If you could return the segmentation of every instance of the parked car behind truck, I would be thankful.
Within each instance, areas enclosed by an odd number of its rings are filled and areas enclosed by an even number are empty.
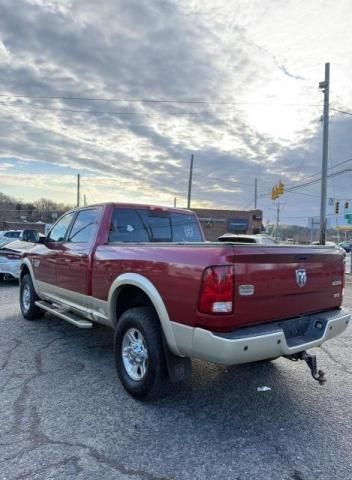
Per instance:
[[[39,239],[39,237],[44,235],[38,233],[36,230],[29,230],[25,230],[4,232],[7,233],[16,233],[16,235],[4,236],[7,240],[4,245],[0,246],[0,281],[4,280],[19,279],[20,275],[21,259],[23,252],[31,248]]]
[[[37,319],[47,311],[81,328],[89,328],[96,322],[114,328],[114,353],[118,375],[126,390],[138,398],[159,393],[167,376],[176,382],[190,375],[192,358],[228,365],[271,359],[281,356],[306,360],[314,377],[322,384],[325,380],[323,372],[317,371],[315,357],[307,353],[306,349],[318,346],[345,330],[350,319],[350,314],[341,308],[344,280],[344,260],[338,250],[327,247],[306,247],[206,242],[197,217],[191,211],[140,205],[108,203],[72,210],[57,221],[45,239],[24,254],[21,270],[20,303],[23,316],[29,320]]]
[[[20,238],[22,231],[23,230],[3,230],[5,231],[0,231],[0,247],[4,246],[9,243],[15,240]]]
[[[271,245],[279,244],[275,239],[268,235],[264,234],[257,234],[253,235],[241,234],[226,233],[218,237],[217,241],[224,242],[243,243],[254,244],[252,243]]]

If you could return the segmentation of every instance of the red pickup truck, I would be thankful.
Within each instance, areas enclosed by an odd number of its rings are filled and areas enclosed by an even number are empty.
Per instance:
[[[321,246],[313,247],[206,242],[198,220],[191,211],[142,205],[107,203],[69,211],[57,221],[47,236],[23,254],[20,279],[20,305],[23,316],[30,321],[39,318],[47,311],[81,328],[91,327],[95,322],[114,328],[114,351],[118,375],[126,390],[136,397],[158,394],[167,376],[173,381],[182,380],[191,374],[191,358],[228,365],[267,360],[283,356],[293,360],[302,359],[306,361],[314,378],[322,384],[325,380],[323,372],[317,370],[315,356],[307,353],[305,349],[316,347],[345,330],[350,320],[349,313],[341,309],[344,283],[344,258],[338,249]]]

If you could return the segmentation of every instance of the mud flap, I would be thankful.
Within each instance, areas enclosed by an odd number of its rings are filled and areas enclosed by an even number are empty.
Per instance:
[[[191,378],[192,372],[192,360],[188,357],[182,357],[174,355],[170,350],[163,334],[163,340],[164,352],[169,378],[172,383],[181,382]]]

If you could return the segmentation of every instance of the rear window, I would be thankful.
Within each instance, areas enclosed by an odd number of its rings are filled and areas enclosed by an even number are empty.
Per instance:
[[[109,238],[109,242],[113,243],[116,242],[199,242],[203,240],[199,226],[194,215],[185,214],[165,211],[156,211],[145,209],[125,209],[121,208],[114,211],[111,224]]]
[[[6,232],[4,236],[10,238],[19,238],[21,232]]]

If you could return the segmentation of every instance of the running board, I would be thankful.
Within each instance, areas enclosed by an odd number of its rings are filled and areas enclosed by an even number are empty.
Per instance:
[[[75,314],[66,309],[66,308],[51,304],[47,302],[39,300],[35,302],[35,305],[44,310],[70,323],[79,328],[91,328],[94,324],[88,320],[84,319],[78,315]]]

